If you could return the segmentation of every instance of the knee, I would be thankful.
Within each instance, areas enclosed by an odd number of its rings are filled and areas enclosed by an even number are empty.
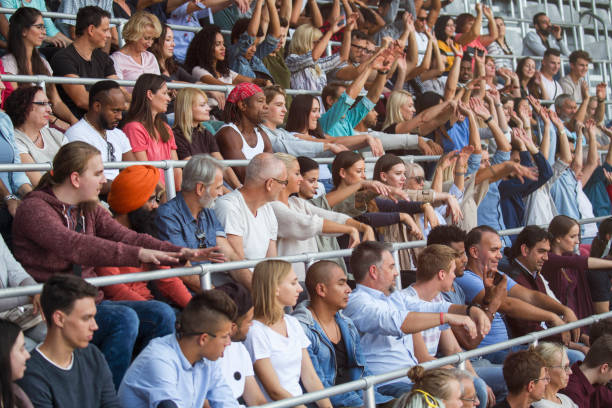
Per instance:
[[[176,318],[176,314],[172,307],[162,301],[151,300],[147,301],[151,310],[153,316],[155,316],[156,324],[161,335],[169,334],[174,331]]]
[[[140,322],[137,313],[132,309],[126,306],[118,306],[114,317],[116,320],[114,324],[116,334],[123,336],[127,339],[135,340],[137,338],[139,327]]]

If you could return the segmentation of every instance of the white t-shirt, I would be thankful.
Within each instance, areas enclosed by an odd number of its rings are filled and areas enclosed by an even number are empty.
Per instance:
[[[268,357],[277,375],[280,385],[293,396],[302,395],[303,392],[299,383],[301,371],[302,354],[302,350],[308,347],[310,343],[297,319],[289,315],[285,314],[284,318],[287,328],[287,337],[283,336],[257,320],[253,320],[253,324],[248,333],[247,338],[244,343],[251,357],[252,362]],[[262,385],[262,390],[267,399],[271,400]]]
[[[541,79],[543,88],[545,89],[549,99],[554,101],[557,97],[563,93],[563,89],[559,82],[553,79],[549,80],[542,75],[541,74]]]
[[[214,79],[214,75],[207,70],[199,66],[195,66],[192,70],[192,75],[198,77],[198,81],[202,76],[209,75],[213,77]],[[238,73],[234,72],[235,71],[230,70],[229,75],[217,78],[218,80],[227,84],[230,85],[232,84],[234,79],[237,77]]]
[[[415,31],[415,37],[417,45],[418,53],[418,64],[422,64],[421,63],[424,57],[424,54],[427,48],[428,42],[429,40],[427,36],[424,32],[420,33]]]
[[[269,203],[265,204],[257,210],[257,215],[253,216],[244,199],[239,190],[235,190],[216,200],[214,210],[226,233],[242,237],[245,260],[265,258],[268,250],[270,240],[276,241],[277,237],[278,225],[273,209]]]
[[[106,130],[106,135],[107,141],[114,147],[114,161],[109,152],[109,148],[107,143],[101,136],[99,132],[83,119],[74,124],[64,133],[69,142],[78,141],[83,141],[95,147],[100,150],[103,162],[113,161],[118,162],[122,162],[122,155],[132,150],[129,140],[123,131],[118,128],[111,130]],[[119,173],[119,169],[104,169],[105,177],[109,180],[113,180]]]
[[[17,63],[15,57],[11,54],[5,54],[1,59],[4,69],[7,74],[12,74],[16,75],[19,74],[18,69]],[[42,61],[49,73],[49,76],[53,76],[53,71],[48,61],[43,57],[45,56],[40,55]]]
[[[556,403],[552,401],[543,399],[539,401],[531,403],[534,408],[578,408],[578,405],[571,400],[571,398],[563,394],[557,393],[556,395],[560,398],[561,404]]]
[[[59,149],[68,142],[63,133],[56,129],[46,126],[42,128],[40,132],[44,145],[42,149],[37,146],[26,134],[16,128],[14,134],[16,146],[20,154],[30,154],[35,163],[51,163]]]
[[[232,390],[235,399],[241,398],[244,392],[246,377],[254,376],[254,372],[249,353],[244,345],[240,342],[233,342],[224,350],[223,357],[219,361],[225,380]]]

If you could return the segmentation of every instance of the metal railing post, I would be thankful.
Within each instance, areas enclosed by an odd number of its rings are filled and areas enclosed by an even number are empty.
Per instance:
[[[396,281],[396,286],[397,290],[401,290],[402,288],[401,273],[401,269],[399,255],[398,251],[397,249],[392,251],[392,255],[394,259],[395,265],[398,272],[398,273],[395,279]]]
[[[165,181],[166,193],[167,200],[173,199],[176,195],[176,189],[174,175],[174,166],[171,164],[167,164],[167,167],[164,168]]]
[[[364,391],[363,395],[364,401],[364,407],[369,408],[375,408],[376,406],[375,396],[374,389],[374,384],[368,384]]]
[[[207,264],[200,264],[201,272],[199,276],[200,276],[200,285],[203,291],[204,290],[209,290],[213,288],[212,283],[211,276],[211,272],[207,270],[206,265]]]

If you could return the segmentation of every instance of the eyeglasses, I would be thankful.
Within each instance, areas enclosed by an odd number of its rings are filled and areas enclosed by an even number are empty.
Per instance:
[[[368,49],[365,47],[359,46],[355,44],[352,44],[350,45],[360,51],[364,52],[368,52]]]
[[[272,177],[271,179],[280,184],[286,186],[288,185],[288,180],[282,180],[275,178]]]
[[[107,157],[109,162],[114,162],[116,161],[115,154],[115,150],[114,145],[107,140],[106,139],[107,147]]]
[[[411,177],[411,179],[414,179],[418,184],[423,183],[425,179],[424,176],[418,176],[414,177]]]
[[[42,22],[41,24],[34,24],[30,26],[33,27],[34,27],[42,31],[42,30],[46,30],[45,26]]]
[[[569,364],[564,366],[563,365],[551,366],[547,367],[550,368],[560,368],[564,370],[565,372],[569,372],[571,371],[571,367]]]
[[[476,395],[473,396],[475,397],[469,398],[459,398],[463,401],[469,402],[473,404],[476,404],[480,402]]]
[[[418,389],[414,391],[420,393],[424,396],[426,404],[430,408],[439,408],[440,406],[439,404],[433,396],[425,391]]]
[[[43,102],[45,101],[34,101],[31,103],[36,105],[43,106],[49,106],[51,108],[53,107],[53,103],[49,101]]]
[[[549,377],[541,377],[543,378],[538,378],[533,380],[534,382],[543,381],[548,383],[548,381],[549,383],[551,378]]]

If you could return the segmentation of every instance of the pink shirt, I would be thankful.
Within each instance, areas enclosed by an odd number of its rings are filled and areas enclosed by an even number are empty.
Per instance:
[[[145,73],[150,73],[160,75],[160,71],[158,63],[154,55],[150,52],[146,51],[141,54],[142,64],[138,64],[132,57],[120,51],[117,51],[111,55],[118,78],[125,80],[137,80],[139,76]],[[133,88],[130,87],[126,89],[131,93]]]
[[[151,161],[172,160],[171,154],[172,150],[176,151],[177,148],[172,130],[166,123],[165,125],[170,135],[170,139],[166,142],[163,142],[157,134],[157,142],[152,138],[142,123],[133,121],[126,124],[122,129],[128,138],[132,147],[132,151],[135,153],[145,151],[147,156],[147,160]],[[164,173],[162,169],[159,169],[161,183],[165,185]]]

